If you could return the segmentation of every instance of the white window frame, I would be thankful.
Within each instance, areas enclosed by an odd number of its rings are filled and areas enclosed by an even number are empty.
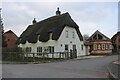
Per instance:
[[[93,50],[97,50],[97,44],[93,44]]]
[[[72,38],[75,38],[75,32],[73,30],[72,34]]]
[[[66,32],[66,38],[69,38],[69,34],[67,33],[69,33],[67,29]]]
[[[40,46],[38,47],[37,48],[37,53],[42,53],[42,47]]]

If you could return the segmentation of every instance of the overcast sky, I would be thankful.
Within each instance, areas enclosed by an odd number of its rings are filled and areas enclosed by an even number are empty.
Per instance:
[[[2,2],[2,16],[4,24],[4,27],[5,31],[11,30],[15,32],[18,36],[28,27],[28,25],[32,24],[33,17],[34,19],[35,17],[37,21],[40,21],[47,18],[55,15],[55,10],[56,12],[57,7],[59,7],[62,14],[63,13],[68,12],[71,16],[73,20],[77,23],[82,34],[88,34],[89,36],[93,34],[96,30],[98,30],[103,33],[110,38],[117,32],[118,28],[118,2],[112,2],[112,0],[106,0],[106,2],[80,2],[78,1],[74,2],[69,1],[64,2],[62,1],[58,1],[48,2],[45,0],[47,2],[43,2],[32,0],[24,2],[23,1],[19,2],[15,0],[10,1],[8,0],[4,0],[6,1]]]

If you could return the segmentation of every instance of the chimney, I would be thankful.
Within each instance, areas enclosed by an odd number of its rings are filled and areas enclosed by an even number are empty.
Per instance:
[[[32,20],[33,24],[35,24],[38,22],[35,20],[35,17],[33,21]]]
[[[56,12],[56,16],[57,16],[61,14],[61,11],[59,11],[59,7],[58,7]]]

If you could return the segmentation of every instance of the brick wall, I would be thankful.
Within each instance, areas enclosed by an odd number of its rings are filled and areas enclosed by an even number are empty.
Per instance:
[[[7,41],[7,46],[8,48],[12,48],[16,46],[16,42],[18,38],[13,32],[7,32],[5,33],[4,34],[6,43]]]

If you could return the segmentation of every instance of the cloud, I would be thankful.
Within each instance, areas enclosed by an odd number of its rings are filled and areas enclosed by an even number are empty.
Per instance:
[[[105,35],[109,37],[110,39],[116,31],[117,33],[118,23],[118,16],[117,3],[92,3],[94,4],[90,3],[88,3],[82,4],[81,2],[82,6],[82,10],[81,8],[77,8],[76,12],[73,11],[73,13],[71,10],[72,16],[77,23],[80,27],[81,28],[81,32],[83,32],[83,34],[87,34],[86,33],[90,35],[95,31],[98,30],[102,31],[108,35]],[[81,7],[80,5],[79,7]]]
[[[59,0],[61,2],[118,2],[120,0]],[[34,1],[39,2],[58,2],[58,0],[25,0],[26,1],[22,0],[4,0],[4,2],[36,2]]]
[[[35,2],[3,2],[3,9],[2,11],[3,15],[2,15],[5,28],[6,32],[8,29],[12,29],[18,36],[26,29],[28,25],[30,25],[33,19],[34,18],[35,18],[39,21],[44,19],[55,15],[56,8],[59,7],[62,13],[67,12],[69,12],[74,21],[80,26],[80,30],[82,33],[83,34],[87,34],[91,35],[95,30],[99,30],[104,32],[108,37],[111,37],[117,30],[117,20],[118,14],[117,7],[117,3],[105,2],[70,2]]]

